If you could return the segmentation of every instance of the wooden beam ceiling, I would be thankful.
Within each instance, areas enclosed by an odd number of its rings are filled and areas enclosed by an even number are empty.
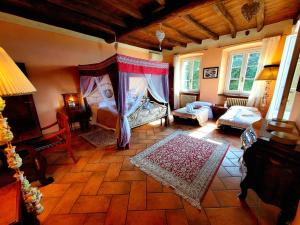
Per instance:
[[[65,9],[73,11],[80,14],[88,14],[91,18],[98,19],[103,23],[117,25],[126,28],[127,26],[125,22],[120,18],[114,15],[110,15],[104,11],[100,12],[97,8],[93,7],[90,6],[90,5],[83,1],[75,0],[70,1],[60,0],[46,0],[49,2]]]
[[[94,18],[87,17],[77,12],[62,8],[48,2],[40,1],[32,2],[34,1],[14,0],[7,0],[0,3],[0,11],[15,14],[22,17],[42,22],[59,27],[61,27],[72,30],[98,37],[100,37],[109,42],[113,42],[115,35],[115,31],[109,26]]]
[[[166,43],[173,46],[177,46],[186,47],[187,45],[187,43],[181,41],[175,40],[174,39],[169,37],[165,37],[163,41],[163,43]],[[144,30],[141,30],[140,32],[152,39],[156,39],[156,37],[154,33],[148,32]]]
[[[260,4],[258,12],[256,16],[257,28],[257,30],[258,32],[262,30],[264,26],[264,22],[265,12],[264,0],[258,0],[259,4]]]
[[[133,22],[130,27],[123,32],[118,32],[119,37],[130,34],[136,31],[147,27],[155,23],[161,23],[168,19],[169,18],[180,15],[185,12],[187,12],[191,10],[195,7],[209,2],[213,2],[215,0],[181,0],[183,1],[175,0],[169,0],[171,1],[166,1],[166,3],[164,7],[160,10],[156,11],[149,11],[145,10],[145,15],[143,20]]]
[[[166,2],[165,0],[155,0],[158,4],[163,6],[167,3]]]
[[[236,37],[237,30],[234,21],[233,17],[231,16],[225,7],[222,0],[218,0],[215,4],[214,7],[215,11],[221,16],[222,16],[227,23],[231,31],[231,35],[233,39],[234,38]]]
[[[242,18],[240,9],[243,1],[254,1],[252,0],[237,0],[233,1],[227,0],[134,0],[45,0],[41,1],[27,0],[1,0],[0,11],[9,13],[42,22],[52,25],[76,31],[105,39],[109,43],[113,42],[115,39],[133,43],[134,42],[139,46],[149,46],[149,48],[158,50],[158,42],[153,31],[156,25],[163,24],[166,36],[163,42],[163,48],[171,48],[175,46],[179,46],[186,47],[187,43],[192,42],[201,44],[202,40],[198,36],[197,31],[202,36],[216,40],[222,35],[230,33],[232,37],[235,37],[238,30],[253,28],[253,20],[249,24],[236,18]],[[269,24],[283,20],[293,18],[295,23],[300,17],[300,3],[296,2],[291,6],[292,0],[254,0],[260,2],[260,7],[258,12],[255,17],[258,31],[262,30],[265,24]],[[152,30],[151,36],[144,40],[145,36],[139,31]],[[186,23],[178,23],[179,17]],[[208,11],[204,18],[204,17],[202,13]],[[225,9],[230,6],[230,10]],[[221,16],[214,16],[217,14]]]
[[[127,3],[122,1],[123,0],[107,0],[104,2],[119,10],[135,18],[140,20],[144,18],[143,17],[141,13],[138,9]]]
[[[194,42],[200,44],[202,43],[202,40],[198,38],[192,36],[184,32],[183,32],[176,28],[166,23],[162,23],[163,26],[169,29],[174,31],[180,35],[182,37],[189,40],[190,42]]]
[[[151,50],[160,51],[159,48],[159,44],[158,42],[146,41],[142,39],[129,35],[121,42],[127,43],[131,43],[136,44],[139,46],[144,46],[146,48],[150,48]],[[172,46],[164,44],[164,49],[172,50]]]
[[[192,17],[192,16],[188,14],[184,16],[179,17],[183,20],[190,25],[191,25],[200,32],[212,39],[217,40],[219,39],[219,35],[215,33],[205,26],[203,25]]]

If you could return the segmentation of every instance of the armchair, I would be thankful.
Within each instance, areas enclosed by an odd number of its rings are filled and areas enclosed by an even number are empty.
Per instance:
[[[61,112],[57,112],[56,117],[57,121],[54,123],[45,127],[41,128],[42,130],[46,130],[56,125],[58,125],[59,129],[58,131],[49,135],[44,136],[40,139],[37,141],[33,143],[33,146],[36,151],[45,153],[46,154],[56,151],[60,149],[65,149],[71,158],[73,159],[74,163],[76,163],[76,161],[71,144],[71,133],[68,121],[68,116]]]

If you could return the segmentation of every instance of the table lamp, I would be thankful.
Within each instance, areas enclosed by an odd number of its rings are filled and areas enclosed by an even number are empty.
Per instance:
[[[26,207],[27,211],[31,213],[38,214],[42,213],[43,207],[41,204],[41,199],[42,195],[40,191],[36,188],[31,186],[29,182],[24,175],[24,172],[20,170],[22,164],[22,160],[20,156],[16,153],[15,149],[16,147],[12,145],[13,134],[7,122],[7,118],[3,117],[2,113],[5,107],[5,101],[1,97],[2,96],[13,96],[29,94],[36,92],[35,88],[14,62],[5,51],[4,49],[0,47],[0,142],[1,146],[2,145],[6,144],[5,153],[7,157],[7,161],[9,168],[16,170],[14,176],[21,184],[21,188],[22,194]]]
[[[262,96],[261,102],[260,104],[262,108],[265,108],[267,105],[267,100],[269,96],[270,89],[270,85],[272,80],[276,80],[277,78],[278,71],[279,69],[279,65],[275,64],[277,65],[265,65],[262,71],[260,72],[255,80],[267,81],[266,82],[266,86],[263,97]]]

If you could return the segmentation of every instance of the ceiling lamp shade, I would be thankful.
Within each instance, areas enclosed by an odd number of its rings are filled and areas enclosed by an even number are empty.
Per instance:
[[[263,70],[259,73],[256,79],[257,80],[276,80],[277,78],[278,71],[279,69],[279,65],[265,65]]]
[[[35,92],[37,92],[35,88],[28,79],[19,68],[5,51],[4,49],[0,47],[0,96],[12,96],[28,94]]]

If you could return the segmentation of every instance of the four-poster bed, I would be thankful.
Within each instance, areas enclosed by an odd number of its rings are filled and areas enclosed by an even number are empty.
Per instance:
[[[144,60],[117,54],[100,63],[78,66],[80,81],[81,92],[91,106],[93,114],[94,120],[105,127],[116,129],[118,136],[118,146],[123,148],[129,146],[131,131],[132,128],[163,118],[168,122],[169,105],[168,80],[168,64],[155,61]],[[148,92],[152,96],[153,102],[147,96]]]

